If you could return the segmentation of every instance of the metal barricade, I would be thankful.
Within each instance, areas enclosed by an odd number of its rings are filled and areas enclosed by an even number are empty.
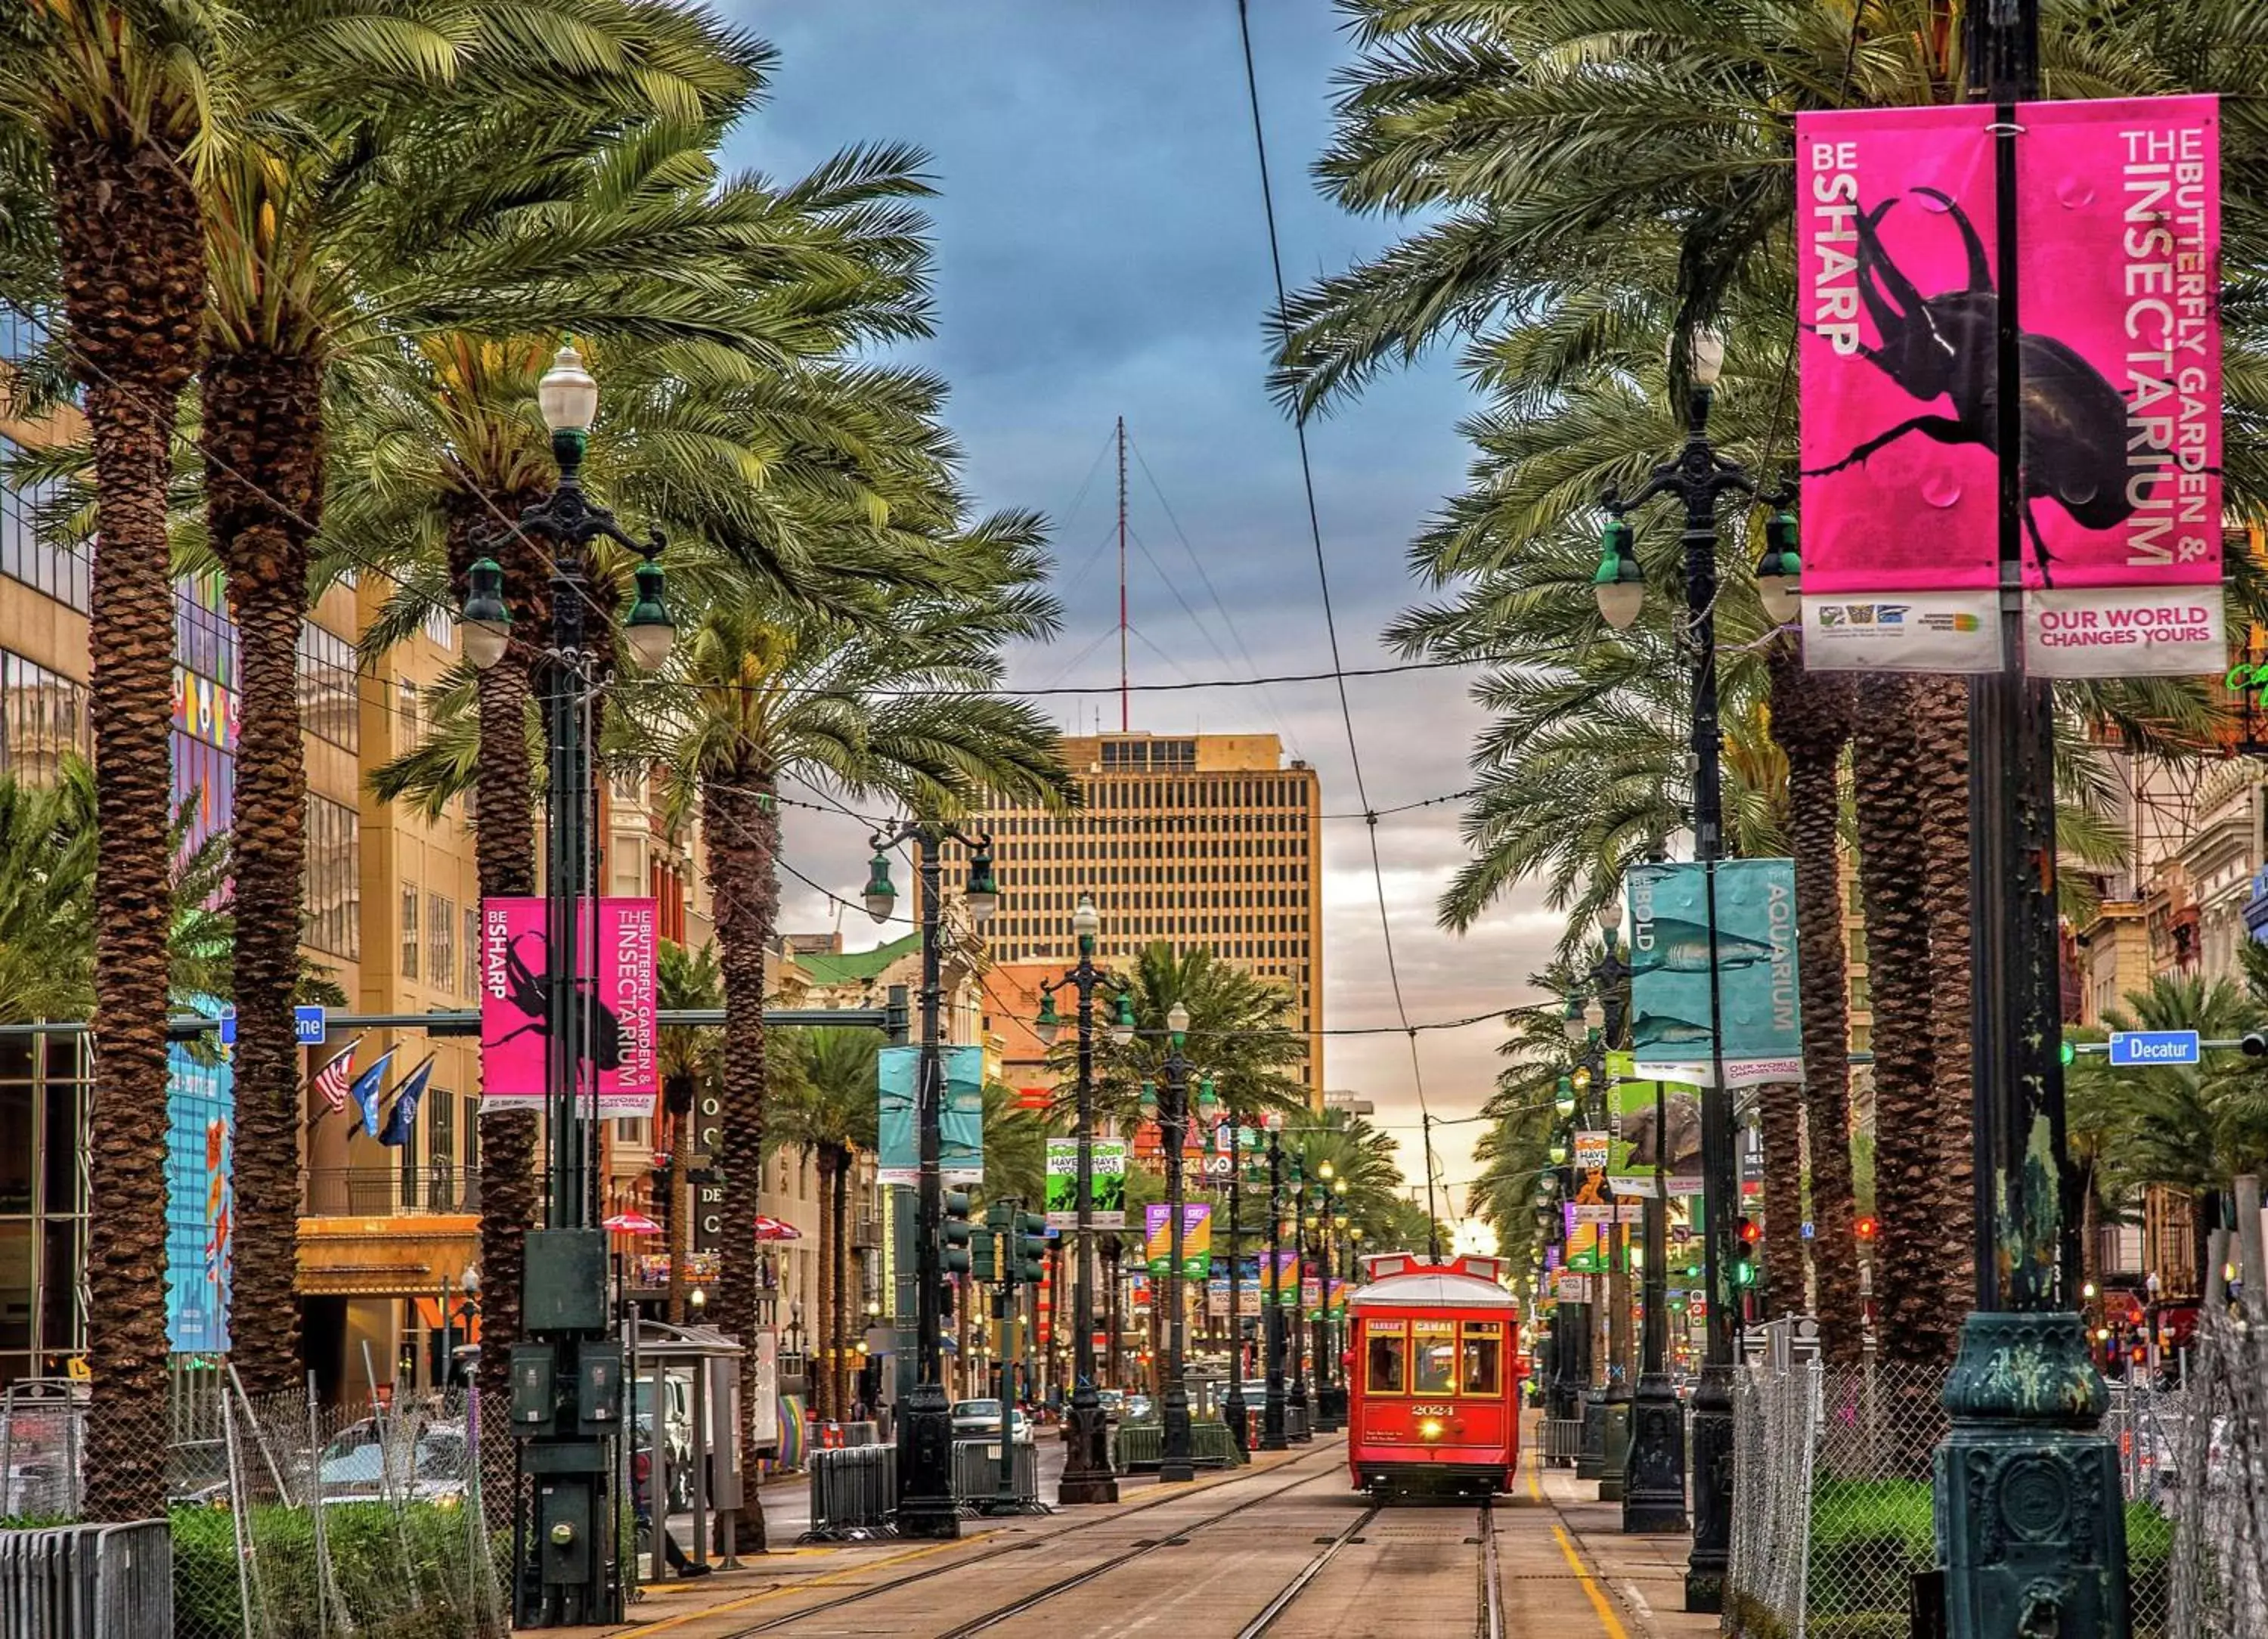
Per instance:
[[[166,1521],[0,1532],[0,1632],[11,1639],[171,1639],[173,1629],[171,1539]]]
[[[1285,1409],[1286,1439],[1294,1444],[1303,1444],[1313,1440],[1313,1432],[1308,1408],[1289,1404]]]
[[[1012,1489],[1003,1493],[998,1441],[979,1437],[954,1441],[951,1470],[952,1494],[964,1516],[1000,1513],[1049,1512],[1038,1500],[1037,1446],[1029,1443],[1012,1443],[1012,1459],[1008,1475]]]
[[[1572,1468],[1580,1458],[1583,1427],[1582,1419],[1546,1418],[1542,1420],[1543,1455],[1547,1466]]]
[[[1162,1426],[1155,1422],[1126,1422],[1116,1426],[1111,1432],[1112,1466],[1119,1473],[1153,1472],[1160,1466],[1162,1449]]]
[[[816,1451],[810,1453],[810,1527],[799,1540],[808,1542],[865,1540],[895,1533],[889,1522],[897,1497],[897,1454],[895,1446],[875,1444]]]
[[[872,1420],[841,1422],[842,1446],[853,1449],[872,1446],[880,1443],[879,1424]]]

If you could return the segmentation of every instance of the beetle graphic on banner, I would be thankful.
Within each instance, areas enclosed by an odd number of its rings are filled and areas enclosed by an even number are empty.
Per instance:
[[[2218,107],[2213,96],[2022,104],[2016,109],[2014,231],[2021,432],[2020,543],[2026,670],[2043,678],[2209,673],[2223,670]],[[1973,104],[1798,115],[1804,639],[1807,664],[1815,668],[1975,673],[2001,670],[1997,328],[2005,287],[1999,245],[1993,107]]]
[[[659,1089],[656,978],[659,923],[655,900],[611,897],[597,901],[595,925],[578,953],[578,988],[588,1013],[597,1074],[596,1113],[601,1120],[651,1117]],[[548,982],[551,966],[546,901],[538,896],[484,899],[482,908],[481,1040],[483,1109],[541,1107],[548,1091]]]

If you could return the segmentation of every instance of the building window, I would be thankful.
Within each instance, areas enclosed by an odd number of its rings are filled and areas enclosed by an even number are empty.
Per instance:
[[[15,655],[0,650],[0,768],[27,783],[48,783],[55,777],[60,759],[66,752],[91,756],[92,735],[86,690],[80,685]]]
[[[0,572],[85,614],[90,609],[91,555],[84,546],[52,544],[41,537],[35,514],[52,491],[50,484],[33,483],[16,486],[0,481]],[[0,439],[0,459],[14,447],[6,439]]]
[[[429,944],[426,969],[430,981],[435,987],[446,989],[452,984],[457,971],[454,944],[458,911],[453,900],[438,894],[428,895],[427,936]]]
[[[313,949],[349,960],[359,959],[359,874],[358,815],[354,809],[313,794],[306,800],[306,850],[303,871],[305,926],[304,940]]]
[[[352,753],[359,747],[356,655],[350,642],[303,620],[298,647],[298,673],[300,718],[304,730]]]
[[[400,746],[404,750],[415,748],[420,742],[418,688],[416,683],[408,679],[400,679],[397,685]]]
[[[460,993],[467,997],[477,997],[480,993],[479,979],[480,949],[480,914],[478,906],[468,906],[462,912],[462,972]]]
[[[412,886],[403,887],[401,897],[401,977],[409,980],[418,979],[420,971],[419,928],[419,890]]]

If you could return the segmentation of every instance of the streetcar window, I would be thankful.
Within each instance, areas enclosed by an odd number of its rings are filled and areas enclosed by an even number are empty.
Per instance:
[[[1444,1395],[1454,1393],[1456,1357],[1456,1323],[1453,1320],[1414,1320],[1411,1325],[1414,1361],[1413,1393]]]
[[[1407,1392],[1406,1371],[1406,1340],[1398,1324],[1389,1331],[1371,1327],[1368,1336],[1366,1378],[1368,1393],[1399,1395]]]
[[[1467,1323],[1463,1329],[1463,1344],[1459,1371],[1459,1393],[1468,1396],[1495,1398],[1500,1392],[1502,1338],[1499,1322]]]

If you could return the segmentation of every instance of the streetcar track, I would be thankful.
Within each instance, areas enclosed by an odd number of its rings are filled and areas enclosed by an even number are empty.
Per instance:
[[[1191,1494],[1175,1489],[1149,1501],[1068,1525],[1043,1535],[1011,1542],[967,1558],[955,1557],[909,1575],[850,1591],[838,1596],[733,1631],[723,1639],[746,1639],[784,1629],[792,1624],[1010,1555],[1054,1545],[1063,1538],[1117,1522],[1185,1499]],[[1198,1524],[1138,1542],[1131,1550],[1078,1577],[1067,1579],[1014,1606],[990,1612],[951,1632],[954,1635],[981,1631],[1034,1605],[1160,1547],[1187,1541],[1189,1531],[1202,1529],[1333,1473],[1329,1467],[1322,1474],[1309,1474],[1264,1492]],[[1280,1466],[1283,1471],[1297,1468],[1329,1450],[1321,1447]]]
[[[1345,1546],[1364,1540],[1364,1533],[1387,1505],[1374,1499],[1366,1503],[1364,1513],[1335,1537],[1323,1540],[1323,1546],[1239,1633],[1236,1639],[1263,1639]],[[1484,1499],[1478,1506],[1477,1534],[1465,1540],[1479,1545],[1478,1606],[1474,1639],[1504,1639],[1498,1594],[1498,1564],[1492,1503]]]

